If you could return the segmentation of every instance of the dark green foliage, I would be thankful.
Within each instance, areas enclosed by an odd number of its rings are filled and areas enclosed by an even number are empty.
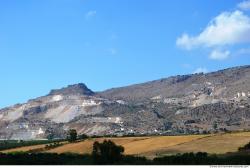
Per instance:
[[[238,150],[241,151],[249,151],[250,149],[250,142],[244,146],[239,148]]]
[[[125,155],[121,158],[123,159],[116,163],[119,165],[149,165],[153,164],[151,160],[149,160],[145,157],[140,157],[129,155]]]
[[[215,131],[218,127],[218,125],[215,121],[213,124],[213,128]]]
[[[92,138],[101,138],[103,136],[94,135],[92,136],[90,137]]]
[[[68,131],[68,135],[67,138],[69,142],[75,142],[77,139],[77,131],[75,129],[71,129]]]
[[[46,150],[48,150],[64,145],[58,142],[55,142],[51,144],[47,144],[45,147]]]
[[[85,155],[65,153],[65,154],[41,153],[33,153],[17,152],[13,153],[6,154],[0,153],[0,165],[96,165],[100,164],[113,165],[250,165],[250,155],[246,154],[221,155],[209,155],[206,153],[190,153],[180,154],[158,158],[156,158],[153,160],[149,160],[144,157],[129,156],[123,155],[120,157],[115,159],[103,156],[107,159],[96,160],[96,156],[92,155]]]
[[[13,153],[9,154],[0,154],[0,165],[88,165],[92,164],[92,161],[91,156],[87,155],[80,155],[64,154],[60,154],[42,153]]]
[[[47,139],[50,140],[52,140],[54,138],[54,134],[51,133],[47,135]]]
[[[61,139],[59,140],[32,140],[26,141],[20,140],[22,141],[14,140],[6,140],[0,141],[0,150],[4,150],[14,148],[28,146],[43,144],[53,143],[56,142],[60,142],[64,140]]]
[[[117,137],[117,135],[111,135],[113,134],[109,135],[110,134],[106,135],[98,136],[100,135],[93,135],[89,137],[92,138],[104,138],[107,137],[105,138],[112,137]]]
[[[249,165],[250,163],[250,155],[246,154],[240,154],[236,153],[232,155],[209,155],[206,153],[199,152],[197,153],[188,153],[180,154],[169,156],[162,157],[160,158],[156,158],[153,160],[153,164],[156,165]]]
[[[210,158],[211,157],[208,157],[207,153],[206,153],[199,152],[195,154],[193,153],[177,154],[177,155],[161,157],[162,158],[156,158],[153,160],[154,164],[167,165],[198,165],[209,164]]]
[[[82,134],[78,136],[79,141],[80,140],[84,140],[88,138],[89,137],[85,134]]]
[[[121,160],[123,156],[124,148],[121,146],[116,145],[115,143],[109,140],[105,140],[103,143],[95,142],[94,142],[93,146],[93,150],[92,154],[94,162],[94,163],[99,164],[112,164],[117,163]]]

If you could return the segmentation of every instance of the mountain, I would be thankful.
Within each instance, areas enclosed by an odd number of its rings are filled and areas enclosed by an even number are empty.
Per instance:
[[[176,76],[139,84],[119,88],[115,88],[100,92],[93,92],[84,84],[68,85],[70,86],[60,89],[51,91],[48,95],[31,100],[23,104],[19,104],[9,107],[0,110],[0,139],[36,139],[45,138],[49,136],[55,138],[61,138],[65,137],[68,129],[76,129],[79,134],[100,135],[149,134],[191,134],[221,132],[236,130],[250,129],[250,66],[242,66],[222,70],[215,72],[204,74],[204,73]]]
[[[50,95],[86,95],[90,96],[94,94],[94,92],[88,88],[85,84],[81,83],[73,85],[69,85],[68,87],[60,89],[52,90],[51,91],[49,94]]]

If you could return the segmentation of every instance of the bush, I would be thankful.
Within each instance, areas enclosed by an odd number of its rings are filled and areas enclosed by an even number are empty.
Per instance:
[[[70,129],[68,133],[68,134],[67,138],[69,142],[75,142],[77,139],[77,131],[74,129]]]
[[[103,143],[95,142],[94,142],[93,146],[93,150],[92,154],[93,158],[95,164],[114,164],[120,162],[123,156],[124,148],[124,147],[116,145],[115,143],[109,140],[105,140]]]
[[[62,146],[62,144],[58,142],[55,142],[51,144],[47,144],[45,147],[46,150],[49,150],[57,147]]]
[[[238,150],[241,151],[249,151],[250,149],[250,142],[244,146],[239,148]]]
[[[88,138],[89,137],[85,134],[82,134],[78,136],[79,141],[80,140],[84,140]]]

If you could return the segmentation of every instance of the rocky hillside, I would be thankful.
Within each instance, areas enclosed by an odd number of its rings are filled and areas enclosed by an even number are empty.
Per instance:
[[[31,100],[24,104],[19,104],[9,107],[0,110],[0,139],[37,139],[49,137],[60,138],[65,137],[68,129],[72,128],[76,129],[79,133],[84,133],[90,135],[96,135],[113,134],[117,135],[132,134],[180,134],[201,133],[232,130],[250,129],[250,66],[242,66],[205,74],[204,73],[180,76],[176,76],[121,88],[117,88],[95,93],[89,89],[86,85],[82,84],[71,85],[61,89],[51,91],[48,95]]]

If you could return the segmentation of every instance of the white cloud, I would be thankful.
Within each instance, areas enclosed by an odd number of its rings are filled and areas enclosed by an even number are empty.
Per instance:
[[[250,10],[250,0],[247,0],[243,1],[236,6],[242,10]]]
[[[230,55],[230,51],[226,50],[227,51],[223,51],[215,49],[215,50],[212,51],[209,56],[210,59],[219,60],[223,60],[227,59]]]
[[[213,19],[212,19],[208,25],[199,35],[195,36],[191,36],[187,34],[183,34],[181,37],[177,38],[176,44],[180,47],[189,50],[198,47],[213,47],[220,46],[231,45],[239,43],[243,43],[250,42],[250,17],[247,17],[249,16],[243,14],[243,12],[237,10],[233,12],[224,12],[219,15]]]
[[[95,16],[97,13],[95,10],[90,10],[92,11],[88,11],[85,15],[85,18],[88,19],[89,19]]]
[[[196,69],[193,73],[193,74],[200,73],[207,73],[208,71],[208,69],[204,67],[200,67]]]
[[[178,44],[176,45],[182,48],[184,48],[188,50],[192,49],[195,44],[196,43],[197,43],[195,38],[191,37],[189,37],[189,35],[185,33],[181,36],[182,37],[177,38],[176,44]]]

